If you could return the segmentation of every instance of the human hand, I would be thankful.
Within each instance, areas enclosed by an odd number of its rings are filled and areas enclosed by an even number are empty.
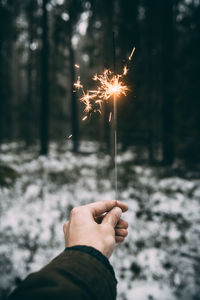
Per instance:
[[[122,212],[128,211],[128,206],[120,201],[112,200],[106,200],[104,201],[100,201],[85,205],[73,208],[70,215],[70,220],[66,222],[63,227],[65,238],[65,246],[69,247],[77,245],[82,245],[91,246],[95,248],[104,254],[108,258],[110,257],[114,249],[116,243],[122,243],[129,232],[127,232],[128,224],[125,220],[120,219]]]

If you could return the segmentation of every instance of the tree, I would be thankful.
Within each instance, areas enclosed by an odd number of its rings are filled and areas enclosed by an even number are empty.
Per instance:
[[[119,113],[119,131],[121,139],[122,145],[122,150],[125,151],[131,144],[136,143],[135,136],[137,135],[136,130],[137,132],[136,124],[139,124],[135,121],[136,119],[136,102],[137,100],[136,95],[138,91],[138,85],[136,85],[138,75],[135,65],[140,55],[141,51],[141,41],[139,31],[139,22],[138,18],[139,4],[139,0],[129,0],[127,1],[120,1],[119,4],[120,8],[119,12],[117,25],[118,29],[118,36],[117,40],[119,56],[118,55],[118,60],[120,64],[118,63],[119,72],[121,72],[124,63],[127,62],[128,57],[130,54],[133,47],[136,47],[136,51],[130,65],[129,71],[128,75],[126,79],[126,84],[130,86],[130,90],[126,97],[124,97],[122,101],[119,101],[118,109]]]
[[[162,90],[163,94],[162,111],[162,144],[163,160],[163,164],[168,165],[172,164],[174,160],[174,137],[173,135],[174,131],[174,120],[173,115],[174,105],[173,82],[173,60],[174,44],[173,35],[174,31],[173,26],[173,0],[162,1],[162,75]]]
[[[68,9],[69,15],[69,19],[67,23],[68,35],[68,41],[69,57],[69,61],[70,81],[70,89],[71,109],[71,119],[72,133],[73,147],[73,151],[76,152],[78,151],[79,129],[78,120],[78,107],[76,93],[74,92],[75,72],[75,66],[74,68],[75,63],[74,52],[72,44],[73,26],[73,21],[75,16],[74,15],[73,5],[71,1]]]
[[[78,151],[79,139],[79,132],[78,111],[78,106],[76,94],[74,91],[75,73],[75,55],[72,43],[72,39],[75,27],[77,23],[79,17],[83,9],[84,2],[79,0],[73,1],[72,0],[68,1],[66,0],[65,5],[66,11],[69,15],[69,19],[66,24],[67,24],[67,37],[69,53],[69,84],[71,108],[71,121],[72,135],[73,147],[73,151],[76,152]]]
[[[4,1],[0,1],[0,143],[3,139],[12,137],[12,120],[13,122],[12,115],[13,110],[12,103],[12,99],[11,78],[11,61],[12,39],[13,38],[12,31],[13,30],[12,23],[12,11],[10,6],[4,3]]]
[[[29,146],[33,141],[33,137],[31,128],[33,125],[33,94],[33,80],[32,76],[33,70],[33,53],[32,49],[31,49],[34,37],[34,29],[33,31],[34,23],[34,13],[36,9],[36,3],[33,1],[28,1],[25,8],[27,17],[28,28],[27,31],[28,42],[27,57],[27,64],[26,68],[27,72],[27,80],[26,97],[25,101],[24,118],[26,120],[24,128],[25,137],[26,145]]]
[[[45,156],[48,152],[49,134],[49,99],[48,78],[49,51],[48,34],[48,17],[47,8],[48,0],[43,0],[42,5],[42,12],[43,10],[42,19],[42,43],[41,64],[41,105],[40,126],[40,153]]]

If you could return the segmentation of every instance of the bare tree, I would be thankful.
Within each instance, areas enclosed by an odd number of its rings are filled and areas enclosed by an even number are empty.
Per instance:
[[[41,74],[42,85],[41,90],[41,114],[40,119],[41,117],[40,124],[40,146],[41,144],[40,153],[44,155],[48,153],[49,131],[49,100],[48,79],[48,63],[49,53],[48,32],[48,22],[47,7],[48,0],[43,0],[42,7],[43,12],[42,19],[42,31],[43,29],[42,38],[42,50],[41,59],[42,57],[41,66],[42,67]]]
[[[172,86],[173,82],[173,26],[173,0],[169,0],[167,1],[163,1],[162,10],[162,18],[163,22],[162,27],[162,62],[163,72],[162,89],[163,93],[162,114],[162,126],[163,138],[162,142],[163,148],[163,164],[169,165],[173,163],[174,157],[174,150],[173,131],[174,127],[173,116],[174,101],[173,96]]]

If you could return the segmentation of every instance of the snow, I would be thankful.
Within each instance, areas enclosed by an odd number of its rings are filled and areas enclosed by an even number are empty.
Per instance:
[[[119,191],[120,199],[128,204],[130,210],[122,216],[129,224],[129,234],[125,242],[117,246],[110,260],[114,267],[118,281],[118,300],[154,300],[191,300],[199,295],[200,289],[199,271],[200,239],[200,180],[175,177],[160,178],[160,169],[133,164],[135,155],[133,151],[129,150],[118,156],[119,178]],[[70,141],[68,146],[58,146],[52,143],[48,157],[42,156],[37,157],[37,149],[24,150],[23,144],[12,143],[1,145],[1,159],[7,165],[15,169],[19,175],[12,185],[0,187],[0,261],[1,265],[0,286],[0,298],[3,291],[13,289],[17,278],[23,279],[27,274],[38,270],[56,256],[64,249],[63,224],[69,216],[70,211],[73,207],[102,199],[112,199],[116,196],[111,184],[112,173],[109,164],[109,156],[98,153],[98,143],[87,142],[81,143],[81,154],[74,154],[70,151],[71,147]]]
[[[136,282],[133,288],[127,292],[127,298],[129,299],[148,300],[157,300],[161,299],[166,300],[174,300],[176,299],[172,292],[168,287],[164,286],[164,287],[154,282]]]

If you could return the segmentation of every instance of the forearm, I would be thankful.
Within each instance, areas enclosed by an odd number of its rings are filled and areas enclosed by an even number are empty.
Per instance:
[[[101,254],[98,258],[98,250],[95,255],[87,253],[89,248],[89,246],[86,251],[75,248],[73,248],[66,250],[57,257],[40,271],[29,276],[27,278],[9,298],[9,300],[26,299],[50,299],[63,300],[61,299],[70,300],[79,300],[85,299],[98,300],[102,299],[107,300],[112,300],[116,299],[116,285],[117,283],[111,266],[107,265],[108,260],[102,261]]]

